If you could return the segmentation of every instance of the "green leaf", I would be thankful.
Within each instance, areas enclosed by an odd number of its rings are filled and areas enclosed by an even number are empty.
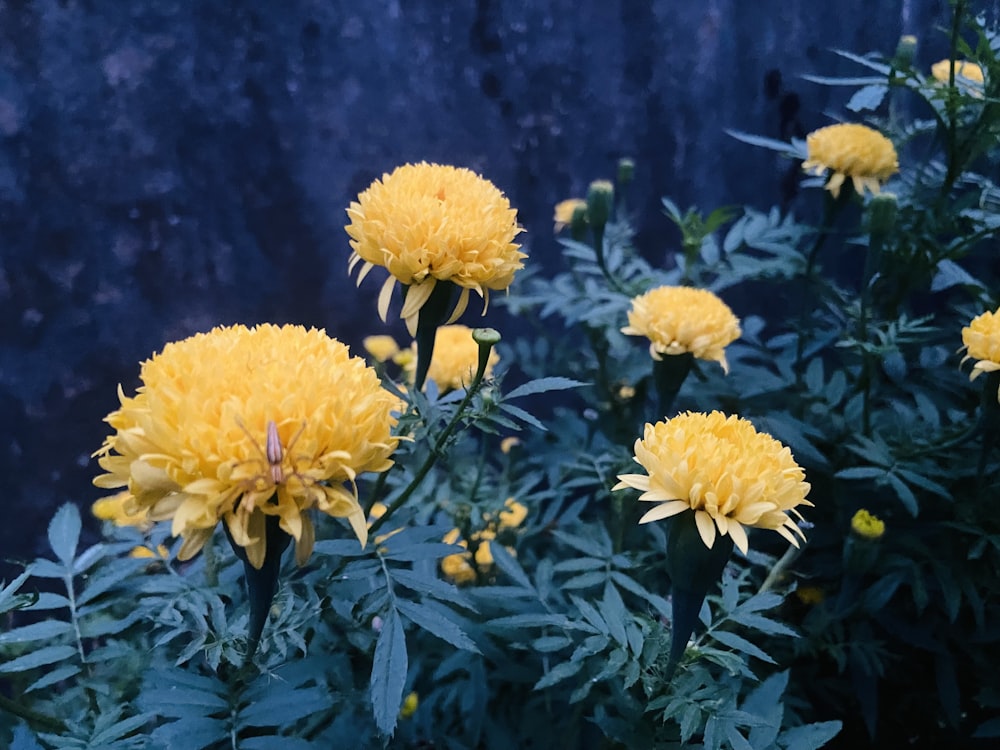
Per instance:
[[[73,561],[78,544],[81,527],[81,521],[79,512],[76,506],[71,503],[66,503],[58,509],[48,526],[48,539],[52,550],[60,561],[69,567]]]
[[[914,518],[919,514],[918,504],[914,494],[904,482],[893,473],[886,474],[886,476],[901,502]]]
[[[539,420],[528,412],[518,407],[508,404],[502,403],[498,406],[502,411],[519,420],[543,432],[547,431],[548,428]]]
[[[57,620],[47,620],[30,624],[5,633],[0,633],[0,645],[5,645],[13,643],[21,643],[44,640],[54,639],[71,632],[73,627],[70,623]]]
[[[0,673],[12,673],[21,672],[78,657],[76,648],[66,645],[56,645],[36,650],[22,656],[0,664]]]
[[[170,685],[162,688],[148,688],[142,693],[141,706],[146,710],[156,710],[167,716],[183,717],[187,714],[203,716],[229,709],[229,705],[225,697],[214,692],[178,685]]]
[[[26,693],[41,689],[73,677],[81,672],[82,668],[77,665],[67,665],[47,672],[40,678],[31,684],[25,691]]]
[[[14,729],[13,736],[13,741],[10,750],[43,750],[42,746],[38,744],[36,740],[29,729],[23,725],[18,724]]]
[[[258,681],[262,688],[249,697],[248,706],[240,713],[239,720],[241,725],[257,727],[286,727],[302,718],[325,711],[331,705],[331,697],[328,691],[319,687],[310,687],[295,689],[276,689],[269,677]],[[281,747],[286,747],[282,742]]]
[[[131,734],[144,725],[153,721],[157,715],[150,713],[144,713],[121,720],[95,734],[90,740],[92,747],[104,747]]]
[[[472,611],[476,611],[475,607],[458,587],[436,578],[418,574],[408,570],[400,569],[393,569],[391,575],[393,581],[416,592],[430,596],[436,599],[452,603]]]
[[[846,479],[866,479],[886,476],[886,469],[879,467],[852,467],[838,471],[834,475],[835,478]]]
[[[220,719],[195,716],[156,727],[151,734],[152,738],[166,748],[184,748],[184,750],[202,750],[218,743],[229,740],[230,735],[228,722]]]
[[[531,582],[517,561],[506,549],[503,545],[493,543],[490,547],[496,566],[504,573],[525,589],[533,589]]]
[[[590,384],[564,377],[545,377],[530,381],[512,390],[504,396],[504,400],[511,400],[525,396],[554,391],[582,387]]]
[[[459,546],[438,542],[423,543],[403,545],[394,549],[389,538],[387,546],[390,548],[382,555],[387,559],[408,562],[429,559],[435,560],[462,551]]]
[[[801,156],[794,144],[769,138],[730,129],[725,129],[724,132],[731,137],[750,145],[766,148],[780,153],[787,156],[796,157]]]
[[[607,581],[605,586],[604,597],[600,604],[600,611],[608,625],[611,636],[623,647],[628,646],[628,640],[626,632],[626,624],[631,622],[631,617],[625,607],[624,601],[614,585]]]
[[[747,640],[731,632],[723,631],[714,631],[710,634],[715,640],[733,649],[772,664],[776,663],[768,654]]]
[[[535,690],[540,690],[556,684],[578,673],[584,665],[584,660],[563,662],[555,666],[536,682],[533,688]]]
[[[425,605],[397,598],[396,605],[398,610],[416,625],[459,649],[480,653],[479,647],[453,622],[449,620],[441,613]]]
[[[828,721],[792,728],[783,733],[781,741],[787,750],[816,750],[827,743],[840,732],[843,724],[839,721]]]
[[[377,728],[384,735],[391,736],[395,730],[403,698],[403,694],[408,668],[408,659],[404,632],[401,620],[395,609],[390,609],[384,619],[382,628],[376,645],[370,683],[370,696]]]
[[[275,748],[280,748],[280,750],[316,750],[317,746],[303,739],[285,736],[277,737],[258,736],[240,740],[239,746],[241,750],[275,750]]]

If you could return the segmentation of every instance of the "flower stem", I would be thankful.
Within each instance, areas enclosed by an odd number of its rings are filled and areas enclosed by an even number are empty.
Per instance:
[[[448,313],[455,288],[451,282],[438,281],[429,297],[420,310],[415,338],[417,346],[417,364],[414,383],[414,388],[419,391],[423,388],[432,358],[437,329],[447,320]]]
[[[21,718],[30,725],[35,725],[43,728],[48,731],[61,735],[66,732],[65,724],[60,720],[22,705],[0,693],[0,710]]]
[[[595,226],[592,231],[593,239],[593,245],[598,266],[606,279],[613,289],[626,296],[631,296],[629,293],[610,272],[607,266],[604,251],[604,246],[605,230],[603,226],[599,227]]]
[[[796,376],[796,387],[801,389],[803,373],[802,363],[805,349],[805,340],[803,334],[807,326],[807,321],[809,310],[809,303],[812,298],[811,289],[816,259],[831,231],[836,214],[847,191],[842,191],[836,199],[830,195],[825,196],[823,215],[817,236],[806,257],[806,263],[804,274],[803,294],[799,319],[799,331],[796,341],[796,356],[793,368]]]
[[[466,394],[449,422],[439,435],[426,459],[420,467],[409,484],[402,492],[387,508],[385,513],[373,522],[369,529],[369,536],[373,538],[378,531],[388,520],[410,497],[430,471],[441,454],[446,443],[454,431],[471,401],[481,386],[485,373],[492,344],[488,345],[480,343],[480,354],[476,373],[472,381],[467,388]]]

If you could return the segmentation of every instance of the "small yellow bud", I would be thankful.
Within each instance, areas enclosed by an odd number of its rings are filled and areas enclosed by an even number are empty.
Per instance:
[[[417,710],[419,703],[419,697],[417,692],[413,691],[406,696],[401,707],[399,715],[401,719],[408,719],[412,717]]]
[[[865,509],[861,509],[853,515],[851,522],[852,531],[863,539],[874,541],[882,537],[885,531],[885,523]]]

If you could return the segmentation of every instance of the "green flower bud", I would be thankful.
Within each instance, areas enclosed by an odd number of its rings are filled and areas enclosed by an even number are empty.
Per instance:
[[[635,163],[633,159],[626,157],[622,157],[618,162],[617,182],[621,186],[628,185],[634,179]]]
[[[872,197],[869,206],[869,230],[873,234],[887,235],[892,231],[895,225],[898,212],[898,204],[897,197],[891,193],[881,193]]]
[[[592,226],[602,230],[610,218],[614,198],[614,188],[611,182],[606,180],[594,180],[588,190],[586,201],[587,205],[587,215]]]

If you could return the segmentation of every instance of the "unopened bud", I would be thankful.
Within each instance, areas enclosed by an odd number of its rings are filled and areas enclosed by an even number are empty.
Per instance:
[[[602,230],[610,218],[614,198],[614,188],[611,182],[606,180],[595,180],[590,185],[587,196],[587,216],[592,226]]]
[[[917,37],[913,35],[904,35],[900,37],[893,60],[894,65],[899,68],[909,67],[914,59],[918,41]]]
[[[895,226],[898,210],[898,202],[896,196],[891,193],[880,193],[872,198],[869,205],[869,229],[871,233],[884,236],[890,233]]]
[[[635,163],[633,159],[626,157],[622,157],[618,162],[617,182],[621,186],[628,185],[634,179]]]

